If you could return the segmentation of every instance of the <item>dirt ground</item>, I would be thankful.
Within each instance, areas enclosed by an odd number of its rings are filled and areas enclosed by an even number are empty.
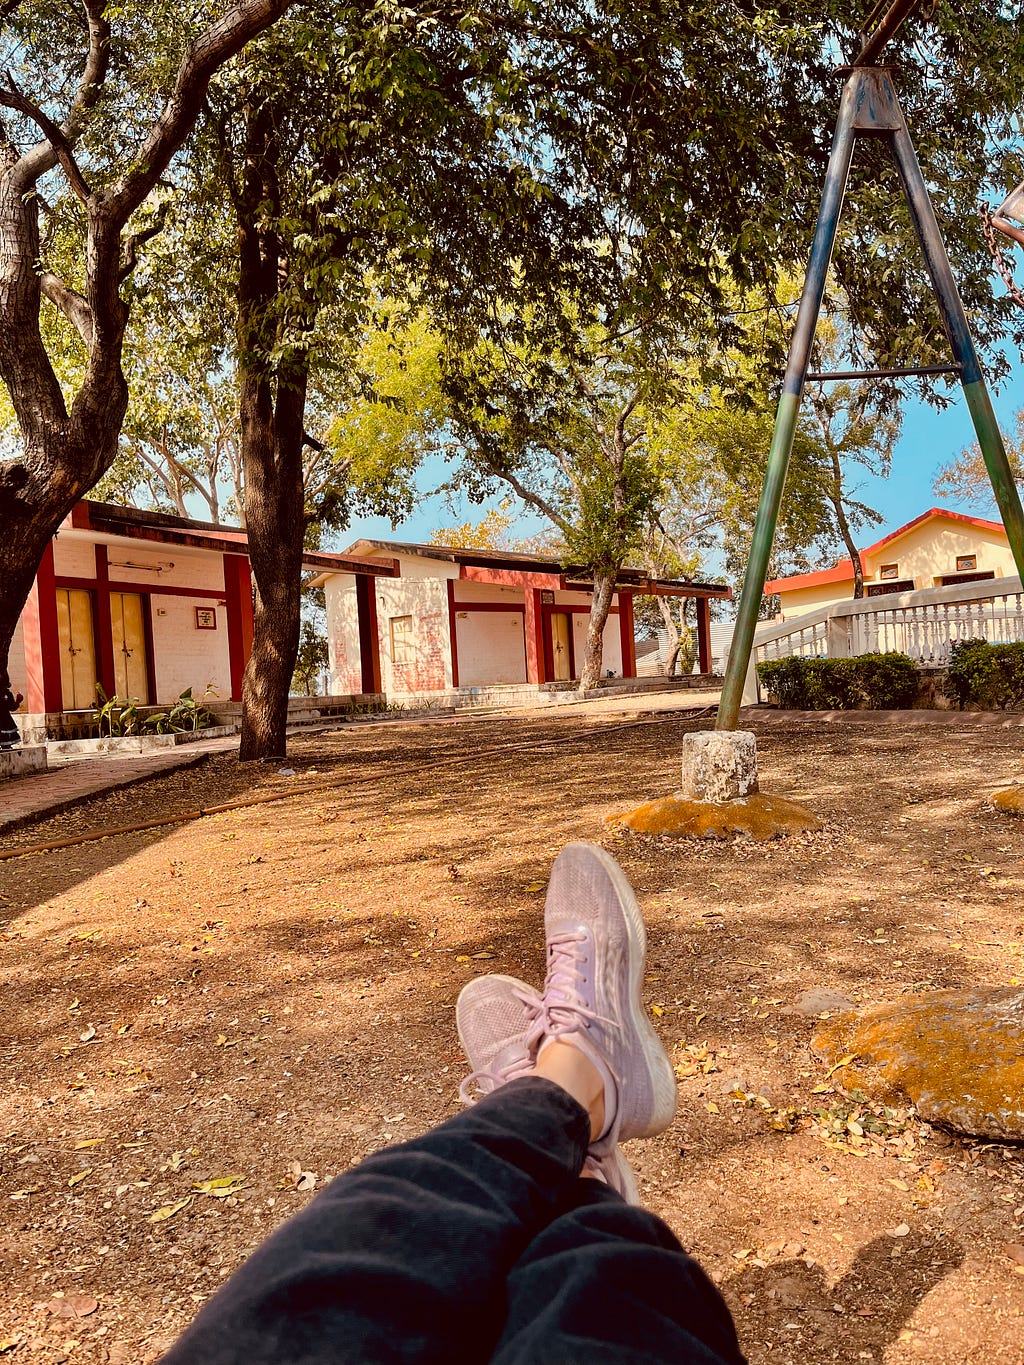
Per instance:
[[[680,1074],[678,1119],[661,1138],[627,1147],[646,1199],[714,1275],[732,1306],[750,1362],[971,1362],[1019,1365],[1024,1357],[1024,1150],[956,1138],[921,1123],[912,1112],[846,1099],[808,1048],[815,1021],[791,1010],[807,988],[836,989],[865,1004],[937,988],[1024,981],[1024,822],[991,812],[983,796],[1021,773],[1021,731],[972,725],[766,723],[759,734],[763,786],[809,802],[826,822],[823,833],[769,845],[654,842],[603,834],[604,815],[674,788],[681,730],[702,722],[669,717],[547,717],[344,729],[293,743],[294,778],[225,757],[89,804],[8,837],[5,849],[304,783],[334,783],[286,800],[0,864],[2,1263],[0,1354],[14,1362],[151,1362],[254,1245],[349,1163],[454,1114],[464,1067],[452,1020],[457,991],[474,973],[506,971],[537,982],[541,976],[543,886],[552,857],[568,839],[601,840],[619,856],[637,890],[649,924],[648,1004]]]

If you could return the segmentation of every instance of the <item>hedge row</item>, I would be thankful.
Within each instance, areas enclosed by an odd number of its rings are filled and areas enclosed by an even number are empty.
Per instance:
[[[919,677],[917,668],[908,656],[902,653],[865,654],[851,658],[789,657],[757,664],[757,674],[768,694],[781,708],[808,710],[876,709],[897,709],[910,707],[917,693]]]
[[[944,694],[956,702],[961,709],[968,705],[975,705],[985,709],[1024,709],[1024,643],[994,645],[979,639],[969,639],[953,645],[943,686]]]

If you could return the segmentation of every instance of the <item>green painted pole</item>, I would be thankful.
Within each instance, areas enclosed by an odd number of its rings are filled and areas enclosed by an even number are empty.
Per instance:
[[[1024,582],[1024,513],[977,353],[948,258],[944,243],[911,138],[904,122],[893,135],[893,152],[953,352],[960,369],[963,390],[1018,573]]]
[[[777,412],[763,489],[761,494],[716,721],[717,730],[736,730],[740,706],[796,429],[802,393],[853,152],[855,116],[861,95],[861,75],[855,71],[845,83],[806,275]]]

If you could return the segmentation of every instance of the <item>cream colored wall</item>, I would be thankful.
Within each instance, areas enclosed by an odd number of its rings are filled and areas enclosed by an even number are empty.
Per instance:
[[[357,599],[354,575],[336,574],[326,579],[325,592],[331,694],[337,695],[359,694],[362,690],[362,671],[359,641]]]
[[[785,620],[823,606],[850,600],[853,594],[853,581],[852,576],[849,580],[803,588],[779,594],[781,612]]]
[[[9,655],[8,667],[11,689],[15,694],[26,692],[26,676],[23,625],[20,618],[14,632]]]
[[[961,523],[934,521],[916,527],[898,540],[886,545],[876,554],[867,557],[865,563],[865,577],[877,582],[881,564],[897,563],[900,578],[913,579],[917,589],[933,587],[941,576],[956,573],[956,557],[977,554],[977,571],[992,572],[998,577],[1014,573],[1014,567],[1005,534]]]
[[[1015,568],[1005,534],[962,523],[935,520],[923,523],[864,559],[865,583],[878,583],[882,564],[897,564],[899,580],[913,580],[915,589],[932,588],[943,576],[957,573],[956,560],[958,556],[977,555],[977,572],[991,572],[997,577],[1015,573]],[[853,577],[843,581],[794,590],[779,595],[783,619],[789,619],[820,607],[851,600],[853,593]]]

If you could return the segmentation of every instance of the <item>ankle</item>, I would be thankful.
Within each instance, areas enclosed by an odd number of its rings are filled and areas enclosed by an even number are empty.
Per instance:
[[[552,1081],[570,1094],[589,1113],[592,1142],[605,1131],[605,1087],[603,1078],[595,1065],[573,1044],[555,1039],[543,1046],[535,1061],[533,1074]]]

